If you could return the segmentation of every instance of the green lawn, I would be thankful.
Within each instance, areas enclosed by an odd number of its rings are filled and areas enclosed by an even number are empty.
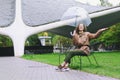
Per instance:
[[[82,71],[83,71],[87,72],[101,75],[108,76],[120,79],[120,52],[95,52],[94,54],[99,64],[99,65],[98,67],[94,60],[92,56],[89,56],[92,63],[93,64],[90,64],[87,58],[88,57],[82,57]],[[59,65],[59,53],[53,53],[51,54],[31,54],[22,56],[22,58],[30,60],[32,60],[40,62],[47,63],[53,65]],[[69,66],[73,69],[79,69],[79,65],[80,66],[78,57],[76,56],[71,64],[73,65]],[[61,56],[61,63],[64,59],[65,55],[63,53]],[[77,64],[74,64],[75,63]]]

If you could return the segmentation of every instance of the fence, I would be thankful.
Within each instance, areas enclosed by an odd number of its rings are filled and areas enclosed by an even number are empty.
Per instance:
[[[25,49],[25,54],[40,54],[49,53],[53,53],[53,46],[26,46]]]
[[[24,49],[26,55],[27,54],[32,54],[30,53],[35,54],[39,54],[48,53],[52,53],[53,51],[53,46],[25,46],[25,51]],[[0,47],[0,56],[14,56],[14,48],[12,47]]]
[[[14,51],[13,47],[0,47],[0,56],[14,56]]]

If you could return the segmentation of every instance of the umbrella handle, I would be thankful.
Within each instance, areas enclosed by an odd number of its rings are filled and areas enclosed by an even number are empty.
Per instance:
[[[71,30],[70,35],[73,36],[73,31],[72,32]]]

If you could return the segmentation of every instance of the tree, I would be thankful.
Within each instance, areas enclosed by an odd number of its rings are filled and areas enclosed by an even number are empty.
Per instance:
[[[103,43],[107,46],[113,46],[117,47],[115,48],[120,47],[119,44],[120,46],[120,23],[119,23],[115,25],[114,25],[109,28],[110,29],[102,33],[102,35],[98,38],[91,41],[93,43]]]
[[[103,40],[107,43],[108,41],[109,43],[110,44],[120,44],[120,36],[119,38],[120,34],[120,27],[119,26],[120,24],[115,24],[117,25],[112,26],[109,31],[105,32],[107,33],[103,35]],[[107,41],[105,41],[105,40],[106,40]]]
[[[8,36],[0,35],[0,45],[1,47],[5,47],[12,46],[12,41]]]
[[[55,35],[53,39],[53,43],[54,45],[58,44],[60,48],[60,46],[68,46],[72,44],[72,43],[71,39],[63,36],[57,35]]]
[[[101,6],[112,6],[112,4],[107,1],[109,0],[100,0],[101,4]]]
[[[39,46],[40,44],[40,40],[39,42],[38,35],[36,34],[31,36],[26,40],[29,42],[29,46]]]

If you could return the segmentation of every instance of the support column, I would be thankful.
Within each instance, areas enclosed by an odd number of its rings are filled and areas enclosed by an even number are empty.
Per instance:
[[[13,38],[15,39],[11,41],[13,41],[14,49],[14,56],[23,56],[24,54],[24,49],[25,41],[26,39],[22,37],[18,38]]]

